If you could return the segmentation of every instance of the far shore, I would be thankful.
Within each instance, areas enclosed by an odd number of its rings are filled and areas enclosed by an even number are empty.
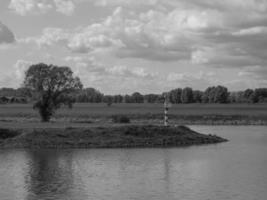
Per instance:
[[[58,116],[51,119],[50,123],[41,123],[39,117],[24,118],[22,117],[8,117],[0,118],[0,128],[19,127],[25,128],[44,127],[69,127],[67,126],[76,127],[83,127],[106,126],[116,126],[121,125],[113,122],[112,119],[114,115],[109,116],[100,116],[80,117],[78,118]],[[209,125],[214,126],[219,125],[242,126],[249,126],[253,125],[258,126],[267,126],[267,118],[260,116],[235,116],[209,115],[197,116],[191,115],[187,116],[171,115],[169,117],[169,124],[173,126],[184,125]],[[120,116],[126,116],[130,120],[129,124],[134,125],[158,125],[163,124],[163,119],[161,115],[156,116],[124,115],[117,115]]]
[[[111,106],[101,103],[76,103],[72,110],[65,107],[58,110],[51,120],[53,124],[71,124],[71,126],[93,126],[96,124],[101,126],[104,125],[113,126],[112,118],[115,116],[125,116],[130,119],[130,123],[134,125],[143,125],[150,124],[154,125],[163,124],[163,117],[164,109],[162,104],[112,104]],[[177,104],[170,107],[168,114],[170,125],[267,125],[267,104]],[[39,123],[40,117],[37,111],[32,109],[32,104],[7,104],[5,105],[0,105],[0,127],[5,126],[11,126],[21,123],[31,126],[31,124]]]

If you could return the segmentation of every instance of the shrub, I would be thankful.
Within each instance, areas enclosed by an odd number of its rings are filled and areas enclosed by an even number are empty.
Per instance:
[[[130,123],[130,121],[129,117],[128,117],[124,115],[113,115],[112,118],[113,123]]]
[[[8,129],[0,128],[0,139],[6,139],[15,137],[21,134],[19,131]]]

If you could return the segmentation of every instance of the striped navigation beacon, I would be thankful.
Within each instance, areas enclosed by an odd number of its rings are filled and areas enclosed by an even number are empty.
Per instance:
[[[171,105],[168,100],[168,94],[165,94],[164,97],[164,126],[168,126],[168,111],[171,106]]]

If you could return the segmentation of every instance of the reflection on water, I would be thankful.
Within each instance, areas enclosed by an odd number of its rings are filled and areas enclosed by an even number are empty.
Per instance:
[[[42,200],[55,199],[59,200],[114,199],[120,200],[133,199],[165,199],[169,200],[180,199],[194,200],[199,199],[226,199],[241,200],[248,199],[263,200],[267,195],[266,189],[267,185],[267,127],[228,127],[218,126],[214,127],[204,126],[194,126],[193,128],[201,132],[212,133],[228,138],[230,142],[216,145],[196,146],[187,148],[145,149],[111,149],[77,150],[0,150],[0,200]]]
[[[28,193],[26,199],[31,200],[47,199],[50,196],[52,200],[55,196],[58,199],[75,199],[75,197],[71,190],[74,185],[72,180],[74,180],[72,166],[72,154],[67,152],[63,154],[56,151],[34,151],[28,152],[29,160],[30,160],[28,164],[30,167],[29,173],[25,177],[26,186]]]

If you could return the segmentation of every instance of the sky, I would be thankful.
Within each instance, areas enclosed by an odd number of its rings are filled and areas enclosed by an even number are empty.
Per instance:
[[[0,0],[0,87],[20,87],[23,81],[25,71],[30,65],[42,62],[48,64],[71,67],[75,75],[79,76],[85,87],[93,87],[107,94],[124,94],[138,91],[142,93],[159,93],[175,88],[191,87],[195,89],[205,90],[208,86],[223,85],[233,91],[242,90],[248,88],[267,87],[267,0],[108,0]]]

